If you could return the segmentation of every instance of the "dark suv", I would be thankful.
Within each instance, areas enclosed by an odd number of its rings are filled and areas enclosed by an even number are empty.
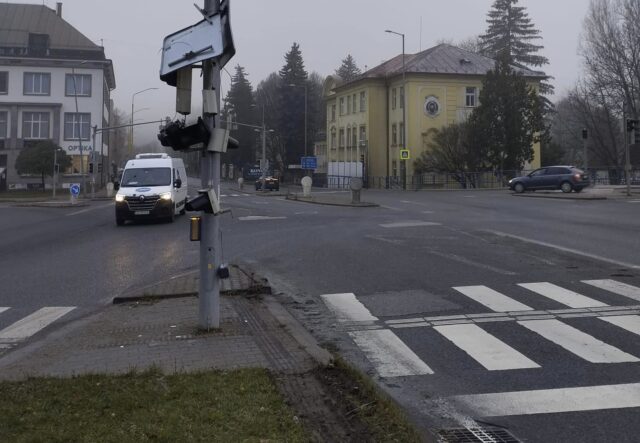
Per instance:
[[[590,184],[588,175],[581,170],[571,166],[550,166],[538,169],[525,176],[515,178],[509,181],[509,188],[517,193],[521,193],[528,190],[559,189],[566,193],[570,193],[571,191],[580,192]]]

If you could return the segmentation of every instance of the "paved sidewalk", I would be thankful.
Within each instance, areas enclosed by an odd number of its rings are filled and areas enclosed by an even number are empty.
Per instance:
[[[332,358],[291,315],[271,296],[265,282],[233,266],[229,281],[221,298],[221,329],[207,332],[198,330],[198,298],[187,295],[197,288],[197,273],[185,274],[159,284],[137,290],[121,297],[119,302],[85,318],[70,322],[47,335],[0,357],[0,379],[17,380],[33,376],[70,376],[89,373],[101,373],[114,374],[156,367],[168,373],[212,369],[228,369],[250,367],[267,368],[279,373],[302,374],[320,365],[327,365]]]

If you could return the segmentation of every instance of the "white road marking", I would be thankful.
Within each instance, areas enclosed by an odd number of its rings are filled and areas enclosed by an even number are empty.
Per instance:
[[[75,309],[75,307],[45,307],[20,320],[0,331],[0,343],[15,343],[26,339],[33,335],[55,321]]]
[[[506,296],[485,286],[467,286],[465,287],[453,287],[453,289],[496,312],[509,312],[533,310],[534,309]]]
[[[442,225],[439,223],[420,221],[407,221],[405,222],[398,222],[385,224],[381,224],[378,226],[385,228],[404,228],[413,227],[434,226],[438,226]]]
[[[528,321],[518,321],[519,324],[536,333],[576,355],[592,363],[612,363],[635,362],[640,361],[637,357],[624,352],[589,335],[558,320],[530,320]]]
[[[338,320],[342,322],[365,321],[376,321],[379,319],[372,315],[370,311],[359,301],[358,301],[354,293],[344,293],[340,294],[331,294],[321,295],[321,297],[327,306],[335,313]]]
[[[437,326],[433,328],[487,369],[491,371],[498,370],[508,370],[534,368],[539,368],[540,366],[522,354],[476,325],[472,324],[461,324],[457,325]]]
[[[589,411],[640,407],[640,383],[632,384],[607,385],[584,387],[510,392],[455,396],[450,399],[472,410],[479,416],[492,417]]]
[[[435,212],[433,211],[422,211],[422,214],[432,214]]]
[[[240,222],[241,221],[251,221],[270,220],[282,220],[287,218],[288,217],[280,216],[245,216],[243,217],[239,217]]]
[[[395,211],[403,211],[402,209],[389,206],[384,205],[380,205],[381,208],[387,209]]]
[[[66,214],[67,218],[69,216],[73,216],[88,212],[93,210],[100,209],[114,205],[114,202],[110,202],[107,204],[97,206],[93,206],[85,209]]]
[[[0,313],[4,312],[10,309],[9,307],[0,307]]]
[[[541,295],[562,304],[572,308],[602,307],[608,305],[599,301],[590,298],[547,282],[541,282],[539,283],[520,283],[519,286]]]
[[[627,284],[613,280],[607,279],[602,280],[584,280],[581,282],[610,292],[630,298],[635,300],[640,301],[640,288]]]
[[[387,329],[381,330],[357,331],[348,333],[354,341],[365,354],[369,360],[375,367],[379,375],[386,378],[394,377],[413,376],[433,374],[433,370],[425,363],[401,340],[391,331]]]
[[[594,254],[589,253],[570,248],[564,247],[557,245],[528,238],[492,230],[487,230],[484,232],[488,232],[498,236],[515,239],[524,242],[555,249],[561,251],[588,258],[630,269],[640,269],[640,265],[633,264],[615,260]],[[562,202],[562,199],[557,200]]]
[[[640,316],[636,315],[623,315],[621,316],[616,316],[598,317],[602,320],[624,329],[637,335],[640,335]]]

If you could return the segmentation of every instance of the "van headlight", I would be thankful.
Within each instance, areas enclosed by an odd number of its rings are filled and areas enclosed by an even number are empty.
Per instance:
[[[172,199],[172,195],[171,192],[168,192],[161,194],[160,197],[162,200],[169,201]]]
[[[125,200],[125,196],[121,194],[116,194],[115,199],[116,202],[123,202]]]

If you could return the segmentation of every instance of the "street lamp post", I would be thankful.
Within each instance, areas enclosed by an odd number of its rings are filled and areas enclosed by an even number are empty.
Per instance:
[[[406,133],[407,129],[406,122],[406,81],[405,74],[406,76],[405,67],[405,35],[401,33],[390,30],[385,30],[385,32],[401,36],[402,40],[402,97],[401,95],[402,103],[402,116],[403,122],[402,141],[401,145],[402,149],[406,149]],[[406,189],[406,160],[402,159],[401,158],[403,189]],[[387,158],[387,163],[389,160]]]
[[[131,109],[131,113],[130,122],[131,124],[129,142],[129,155],[131,159],[133,156],[133,135],[134,130],[133,121],[133,116],[135,112],[134,109],[134,102],[135,96],[141,93],[151,90],[157,90],[157,87],[151,87],[136,92],[132,94]]]
[[[82,143],[82,124],[78,106],[78,100],[76,79],[75,68],[76,67],[72,66],[72,77],[74,90],[75,112],[76,114],[74,119],[74,123],[78,125],[78,139],[80,158],[80,169],[82,185],[81,187],[83,195],[86,197],[86,181],[84,171],[84,159]],[[86,63],[86,60],[79,63],[82,64]]]

